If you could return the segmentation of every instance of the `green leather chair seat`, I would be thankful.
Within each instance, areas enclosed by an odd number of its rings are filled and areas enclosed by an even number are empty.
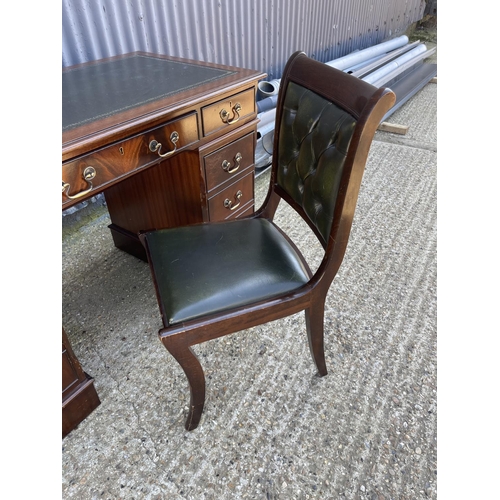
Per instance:
[[[149,249],[163,318],[171,325],[198,317],[249,304],[288,292],[304,285],[309,279],[308,272],[295,250],[277,228],[268,220],[259,218],[237,220],[220,223],[203,224],[148,232],[144,235]]]

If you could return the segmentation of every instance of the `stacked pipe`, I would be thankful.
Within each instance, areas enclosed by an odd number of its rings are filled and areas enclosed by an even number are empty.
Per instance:
[[[418,63],[434,53],[435,49],[427,50],[426,45],[418,41],[410,44],[407,36],[403,35],[388,41],[354,52],[342,57],[325,63],[326,64],[351,74],[375,86],[379,87],[409,71]],[[266,166],[265,163],[269,164],[272,154],[272,137],[274,133],[274,123],[280,79],[274,79],[270,81],[263,81],[258,84],[258,90],[263,98],[257,102],[258,117],[260,121],[257,130],[256,167]]]

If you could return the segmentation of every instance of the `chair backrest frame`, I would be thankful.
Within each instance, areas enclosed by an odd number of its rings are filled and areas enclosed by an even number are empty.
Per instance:
[[[311,282],[313,285],[321,280],[327,288],[336,274],[345,254],[357,202],[360,186],[373,137],[384,115],[394,104],[396,97],[390,89],[375,87],[351,75],[307,57],[305,53],[298,51],[291,56],[287,63],[281,81],[277,105],[270,187],[265,201],[255,216],[273,219],[281,198],[290,205],[309,226],[325,249],[325,255]],[[292,82],[318,95],[348,113],[356,121],[343,166],[333,211],[331,225],[326,238],[307,214],[304,209],[280,184],[278,179],[280,132],[288,86]]]

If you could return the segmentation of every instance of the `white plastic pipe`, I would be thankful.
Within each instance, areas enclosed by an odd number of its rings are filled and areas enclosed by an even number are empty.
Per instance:
[[[384,54],[376,56],[376,57],[370,59],[349,67],[344,70],[344,72],[348,73],[352,73],[366,66],[366,65],[375,63],[386,57],[386,56],[385,52]]]
[[[404,63],[399,65],[391,71],[383,75],[377,80],[372,83],[375,86],[380,87],[411,67],[421,60],[426,58],[432,55],[436,50],[435,48],[423,52],[410,60]]]
[[[403,64],[413,59],[427,50],[425,44],[420,45],[392,61],[362,78],[366,82],[376,86],[376,82],[389,73],[399,67]]]
[[[390,51],[401,47],[407,44],[409,40],[405,34],[401,36],[365,49],[354,52],[345,56],[325,63],[330,66],[343,70],[353,67],[382,55]],[[280,79],[276,79],[269,81],[258,82],[258,88],[260,92],[268,97],[257,102],[258,112],[263,112],[277,106],[277,95],[279,91]]]
[[[387,63],[393,60],[414,48],[420,44],[420,41],[417,41],[390,52],[380,58],[377,58],[377,61],[371,63],[368,61],[359,65],[359,69],[352,71],[351,75],[361,78],[366,75],[377,69]]]
[[[259,114],[258,113],[257,117],[260,121],[256,128],[265,127],[268,123],[273,123],[276,118],[276,108],[274,108]]]
[[[268,124],[263,127],[258,127],[257,130],[257,143],[259,143],[259,140],[266,136],[270,133],[274,131],[275,126],[274,122]]]
[[[326,63],[327,65],[343,70],[356,65],[362,62],[400,47],[408,43],[409,40],[406,34],[387,41],[352,53]]]

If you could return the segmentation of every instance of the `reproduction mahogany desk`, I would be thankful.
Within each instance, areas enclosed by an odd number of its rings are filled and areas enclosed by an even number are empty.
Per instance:
[[[254,163],[257,119],[256,102],[257,82],[267,75],[257,71],[139,52],[64,68],[62,78],[62,210],[66,209],[101,192],[104,194],[111,221],[110,229],[115,246],[146,261],[146,257],[137,235],[140,230],[169,227],[244,216],[254,211]],[[92,378],[85,373],[73,352],[63,328],[63,437],[100,404]]]

